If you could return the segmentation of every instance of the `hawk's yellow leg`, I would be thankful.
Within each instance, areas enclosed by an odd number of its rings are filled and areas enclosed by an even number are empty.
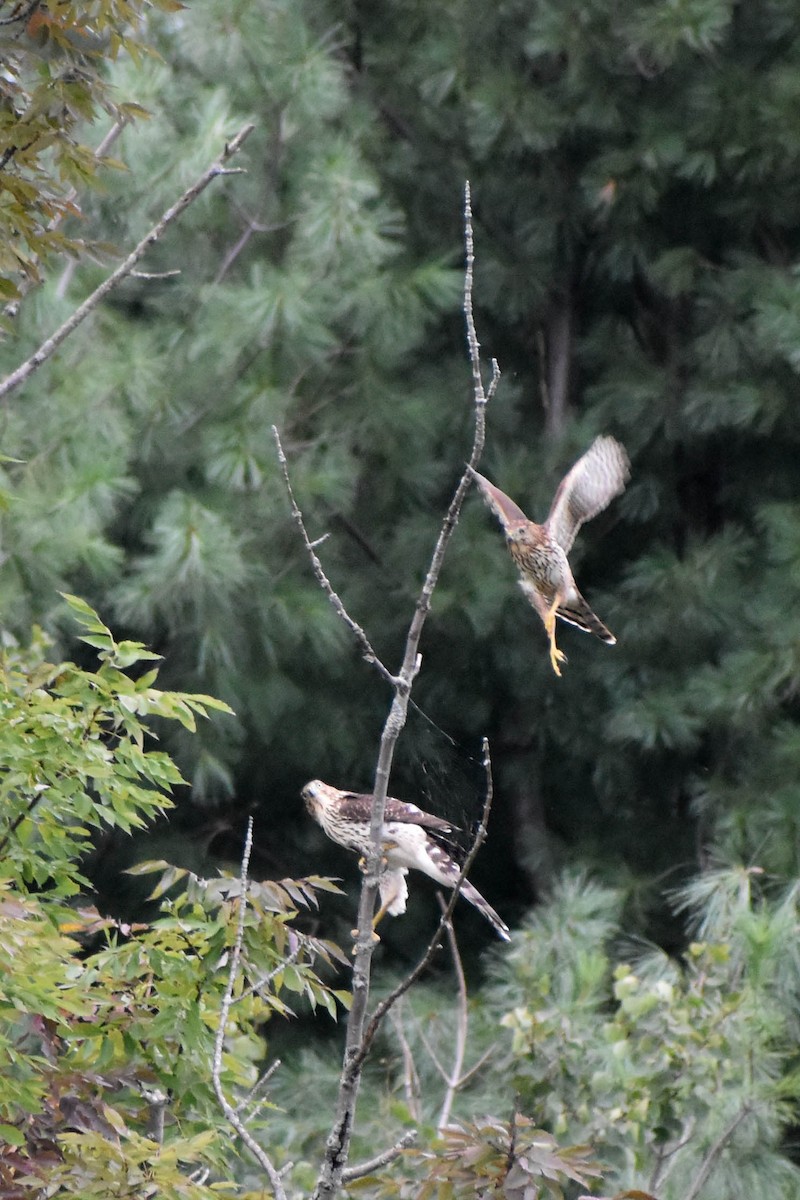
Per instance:
[[[553,670],[557,676],[561,677],[561,671],[558,663],[566,661],[566,656],[556,645],[555,627],[556,621],[556,611],[559,605],[560,599],[557,593],[544,619],[544,624],[546,632],[548,636],[550,647],[550,659]]]
[[[380,937],[376,931],[376,927],[386,914],[393,897],[389,901],[381,906],[373,918],[372,923],[372,938],[375,943],[380,942]],[[358,936],[359,930],[354,928],[351,932],[351,935],[355,940]]]

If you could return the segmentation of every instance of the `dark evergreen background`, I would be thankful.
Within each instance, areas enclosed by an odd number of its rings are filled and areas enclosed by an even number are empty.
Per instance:
[[[329,843],[303,810],[298,789],[311,776],[368,791],[390,696],[318,588],[290,517],[270,427],[280,427],[298,499],[333,584],[390,669],[396,664],[441,521],[471,444],[472,388],[463,321],[463,183],[471,180],[477,256],[475,311],[486,369],[495,356],[504,374],[490,409],[483,471],[535,518],[545,516],[558,479],[601,431],[620,438],[633,460],[629,489],[579,536],[572,558],[582,591],[620,640],[612,649],[564,625],[558,637],[570,660],[560,680],[550,670],[542,625],[522,596],[494,518],[469,495],[436,592],[392,791],[469,825],[481,802],[480,737],[491,739],[496,791],[489,836],[472,877],[516,931],[508,947],[463,903],[455,922],[470,987],[462,1003],[447,953],[393,1011],[365,1068],[353,1157],[368,1158],[413,1126],[423,1158],[393,1162],[366,1195],[404,1200],[446,1168],[436,1136],[445,1085],[438,1065],[458,1060],[457,1035],[469,1024],[452,1115],[466,1121],[525,1112],[569,1153],[588,1142],[603,1162],[602,1193],[676,1200],[797,1200],[800,926],[800,394],[800,37],[796,0],[394,0],[191,0],[181,12],[148,14],[139,39],[158,51],[111,64],[105,93],[96,80],[112,53],[108,3],[93,10],[94,44],[61,36],[46,7],[2,26],[0,48],[34,80],[29,105],[1,70],[0,294],[37,268],[16,258],[20,244],[46,257],[63,230],[46,228],[60,177],[77,184],[82,217],[63,232],[107,247],[48,269],[1,328],[0,374],[17,366],[108,273],[112,251],[128,249],[249,119],[245,174],[213,183],[142,265],[179,276],[128,280],[0,410],[0,608],[6,641],[42,623],[65,656],[86,656],[58,590],[84,595],[120,637],[141,639],[164,655],[163,686],[221,696],[237,714],[204,722],[198,738],[159,731],[191,781],[171,818],[143,836],[98,836],[88,870],[108,910],[146,916],[144,881],[120,873],[136,858],[162,858],[209,873],[239,863],[247,814],[255,813],[254,876],[272,878],[316,872],[345,876],[346,894],[297,919],[348,946],[358,879],[355,858]],[[270,1020],[229,1046],[237,1068],[259,1053],[284,1059],[260,1130],[296,1198],[311,1193],[332,1115],[341,1059],[333,1021],[300,1005],[301,1021]],[[165,1048],[160,1069],[174,1096],[165,1137],[209,1132],[241,1187],[264,1188],[204,1103],[210,1064],[198,1058],[199,1101]],[[379,995],[418,953],[438,915],[432,884],[416,878],[408,915],[384,925],[372,980]],[[128,172],[101,171],[103,187],[86,195],[89,156],[76,120],[110,99],[150,109],[113,147]],[[215,1019],[190,971],[219,972],[211,953],[203,963],[176,955],[161,978],[160,1027],[173,1004],[206,1036]],[[61,995],[45,954],[20,1011],[38,1016]],[[120,1063],[150,1061],[150,995],[142,1038],[118,1049]],[[29,967],[10,972],[9,1053],[20,1045],[13,988]],[[35,761],[26,727],[6,728],[10,752]],[[34,210],[43,226],[36,246],[23,227]],[[145,1131],[144,1100],[135,1093],[131,1120]],[[471,1159],[487,1165],[503,1150],[495,1143]],[[468,1173],[451,1195],[474,1196]]]
[[[581,533],[573,558],[580,586],[620,640],[612,650],[566,626],[558,636],[570,660],[561,680],[550,672],[542,627],[522,597],[496,526],[475,495],[468,498],[425,632],[423,672],[393,791],[469,818],[479,798],[472,758],[484,733],[492,741],[497,791],[491,833],[474,878],[511,923],[547,891],[561,863],[575,862],[628,889],[628,928],[676,944],[663,892],[714,861],[754,864],[781,878],[797,875],[800,840],[800,553],[798,375],[800,336],[800,46],[793,0],[686,0],[679,4],[601,0],[475,3],[195,0],[183,13],[152,18],[159,58],[115,67],[113,86],[153,114],[125,133],[116,152],[130,167],[85,205],[102,238],[126,248],[247,117],[257,124],[247,147],[247,173],[204,195],[145,265],[182,274],[159,281],[131,280],[3,410],[4,481],[17,500],[1,516],[0,600],[7,625],[23,631],[33,620],[67,633],[57,589],[80,592],[116,627],[165,654],[167,683],[220,695],[237,710],[174,749],[194,784],[177,819],[142,853],[236,860],[245,813],[257,812],[258,870],[271,876],[318,870],[347,875],[351,893],[340,928],[350,928],[356,869],[304,816],[297,790],[310,777],[368,790],[389,695],[359,655],[313,579],[289,516],[269,428],[280,426],[298,498],[335,586],[388,665],[394,666],[445,507],[469,449],[471,388],[461,311],[463,182],[471,180],[476,218],[476,315],[485,361],[496,356],[504,375],[489,413],[485,473],[541,520],[560,475],[600,431],[615,434],[631,453],[633,476],[626,494]],[[28,298],[1,365],[13,367],[100,278],[105,266],[80,265]],[[433,892],[424,882],[407,918],[387,929],[387,944],[409,954],[433,921]],[[108,889],[132,850],[113,841],[98,848],[96,871]],[[460,927],[481,946],[489,931],[466,911]]]

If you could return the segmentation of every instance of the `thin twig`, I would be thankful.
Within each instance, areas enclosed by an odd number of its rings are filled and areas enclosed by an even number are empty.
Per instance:
[[[459,481],[440,530],[406,638],[401,669],[392,681],[395,693],[382,732],[374,782],[370,827],[370,846],[359,900],[358,925],[352,981],[352,1000],[347,1021],[345,1047],[334,1121],[329,1136],[312,1200],[333,1200],[340,1187],[349,1152],[362,1067],[376,1032],[384,1016],[429,965],[443,936],[445,919],[449,920],[464,876],[486,832],[479,831],[450,900],[447,911],[425,954],[406,980],[378,1005],[367,1023],[371,962],[374,946],[372,925],[381,867],[382,840],[385,806],[395,749],[406,721],[410,692],[421,665],[420,640],[448,545],[485,444],[485,408],[499,381],[499,368],[494,360],[492,378],[488,392],[483,389],[480,366],[480,351],[475,329],[472,298],[474,255],[470,189],[466,184],[464,218],[466,257],[464,300],[468,347],[473,379],[474,432],[470,459]],[[488,789],[486,815],[491,802],[491,785]]]
[[[146,272],[134,270],[130,272],[130,278],[141,279],[146,281],[159,280],[181,276],[181,269],[171,269],[160,272]]]
[[[462,1075],[460,1082],[460,1087],[465,1087],[475,1076],[488,1061],[496,1054],[498,1047],[497,1043],[492,1043],[489,1048],[483,1052],[473,1065]]]
[[[449,1077],[449,1073],[447,1069],[441,1062],[432,1044],[425,1033],[423,1028],[421,1022],[417,1022],[417,1031],[425,1050],[435,1067],[442,1080],[446,1083]]]
[[[421,1118],[419,1102],[420,1096],[420,1082],[414,1059],[413,1053],[405,1033],[401,1016],[399,1012],[391,1013],[392,1025],[400,1046],[403,1062],[403,1088],[406,1106],[413,1120],[418,1122]]]
[[[458,1001],[456,1026],[452,1068],[446,1080],[446,1088],[436,1127],[440,1135],[449,1122],[452,1106],[457,1092],[463,1085],[463,1068],[467,1042],[468,1024],[468,1002],[466,982],[463,967],[451,920],[445,928],[456,975]],[[445,912],[446,905],[442,895],[438,894],[439,907]]]
[[[695,1118],[689,1118],[684,1124],[684,1131],[679,1139],[672,1143],[659,1146],[655,1163],[648,1186],[649,1190],[654,1193],[664,1184],[676,1162],[679,1151],[690,1142],[694,1136],[695,1126]]]
[[[131,122],[129,117],[122,114],[106,133],[94,152],[95,159],[101,159],[114,144],[124,129]],[[78,262],[73,258],[68,261],[55,289],[55,297],[60,300],[64,298],[77,268]],[[66,209],[66,205],[74,201],[78,194],[77,189],[72,187],[64,198],[62,213],[51,221],[49,228],[53,228],[57,225]],[[19,307],[19,301],[15,301],[15,306]]]
[[[480,348],[475,327],[473,302],[474,264],[474,240],[470,185],[468,180],[465,185],[465,237],[466,261],[463,309],[465,316],[468,348],[473,380],[475,403],[485,405],[493,397],[499,381],[500,371],[496,360],[492,359],[492,376],[488,392],[484,393],[480,359]]]
[[[282,1064],[280,1059],[276,1059],[270,1065],[259,1077],[247,1094],[236,1107],[237,1113],[243,1113],[257,1098],[259,1093],[270,1079],[276,1072]],[[259,1101],[259,1106],[264,1102]]]
[[[488,1049],[484,1051],[472,1066],[460,1076],[458,1088],[462,1088],[472,1079],[497,1051],[497,1044],[493,1043]],[[440,1061],[420,1022],[417,1022],[417,1031],[422,1042],[438,1073],[444,1082],[448,1082],[450,1074]]]
[[[115,287],[127,277],[145,254],[162,236],[167,229],[202,193],[215,178],[226,175],[242,173],[239,168],[227,168],[224,164],[237,153],[254,126],[247,123],[225,146],[221,154],[164,214],[124,260],[45,342],[23,363],[0,383],[0,400],[4,398],[28,379],[43,363],[49,359],[66,339]]]
[[[406,1149],[415,1141],[418,1132],[412,1129],[406,1132],[395,1145],[372,1158],[354,1166],[345,1168],[342,1173],[342,1182],[347,1183],[370,1174],[395,1160]]]
[[[244,938],[249,863],[252,847],[253,820],[251,815],[248,822],[241,867],[241,887],[237,931],[231,954],[228,979],[220,1007],[219,1022],[215,1039],[212,1069],[212,1083],[219,1103],[228,1121],[268,1176],[276,1200],[286,1200],[286,1194],[281,1175],[268,1154],[253,1137],[236,1109],[229,1101],[222,1086],[222,1057],[227,1023],[233,1001],[233,995],[239,968]]]
[[[234,1002],[238,1003],[254,994],[258,993],[298,958],[303,942],[298,938],[295,946],[286,958],[282,959],[280,963],[264,976],[242,991]]]
[[[264,224],[256,221],[239,210],[247,224],[241,235],[225,255],[214,279],[214,284],[219,284],[242,251],[244,250],[253,234],[271,233],[285,228],[289,222],[281,222],[269,224]]]
[[[341,599],[332,586],[314,549],[327,535],[312,542],[309,537],[302,513],[296,501],[288,472],[288,465],[277,427],[273,424],[272,431],[276,443],[278,459],[289,501],[292,515],[300,533],[311,562],[314,573],[320,586],[327,596],[335,611],[353,634],[360,647],[365,661],[374,665],[383,678],[394,686],[397,682],[395,678],[378,657],[361,626],[349,615]]]
[[[698,1172],[683,1200],[696,1200],[705,1184],[720,1154],[732,1137],[735,1131],[741,1123],[752,1111],[749,1104],[745,1104],[742,1108],[723,1130],[711,1146],[705,1156]]]

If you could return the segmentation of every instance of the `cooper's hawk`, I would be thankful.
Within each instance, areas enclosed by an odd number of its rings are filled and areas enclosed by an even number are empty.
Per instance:
[[[405,913],[408,891],[405,877],[410,869],[420,870],[441,885],[452,888],[458,879],[460,868],[452,852],[456,849],[457,827],[408,803],[387,796],[385,807],[382,850],[386,865],[379,878],[380,908],[373,922],[373,929],[387,912],[393,916]],[[372,796],[338,789],[319,780],[311,780],[302,789],[301,794],[309,811],[333,841],[366,857],[370,849],[370,831]],[[459,893],[480,911],[503,940],[509,940],[510,934],[507,926],[474,886],[464,879]]]
[[[580,526],[603,510],[624,489],[631,471],[626,450],[612,437],[598,437],[562,480],[556,492],[548,517],[543,525],[536,524],[504,493],[477,472],[473,472],[486,502],[500,520],[511,555],[521,574],[520,586],[542,619],[549,639],[551,664],[556,674],[561,675],[559,665],[566,657],[556,646],[555,620],[557,616],[613,645],[617,640],[591,610],[576,586],[567,558]]]

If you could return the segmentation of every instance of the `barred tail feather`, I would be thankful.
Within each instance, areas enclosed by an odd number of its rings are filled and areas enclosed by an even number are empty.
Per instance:
[[[490,923],[499,937],[505,941],[510,941],[510,930],[495,911],[473,885],[464,879],[460,889],[460,894],[478,910]]]
[[[583,597],[577,591],[572,598],[556,609],[557,616],[563,620],[576,626],[584,631],[594,635],[607,644],[612,645],[616,644],[616,638],[593,612]]]

